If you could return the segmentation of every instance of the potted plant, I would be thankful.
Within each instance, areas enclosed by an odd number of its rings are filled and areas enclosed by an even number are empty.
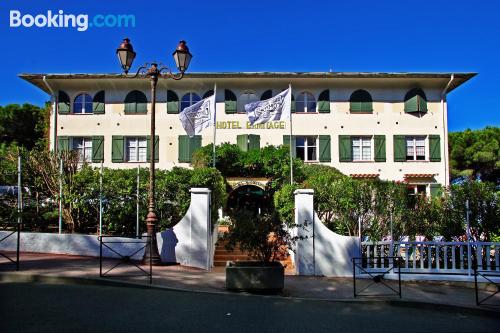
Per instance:
[[[226,242],[226,248],[231,251],[237,248],[256,259],[253,261],[242,261],[228,262],[226,266],[226,289],[231,290],[241,290],[265,292],[282,290],[284,286],[284,268],[279,260],[288,257],[288,250],[291,246],[294,240],[283,223],[276,213],[266,212],[261,214],[257,214],[243,210],[235,212],[232,216],[235,222],[229,232],[225,234],[223,238]]]

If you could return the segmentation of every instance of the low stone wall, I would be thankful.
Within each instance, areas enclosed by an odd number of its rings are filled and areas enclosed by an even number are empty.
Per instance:
[[[47,253],[99,257],[100,246],[99,241],[96,235],[64,234],[29,232],[21,232],[20,252]],[[119,243],[108,245],[117,252],[123,254],[129,254],[138,250],[144,244]],[[0,242],[0,250],[5,251],[16,251],[17,241],[17,233]],[[117,258],[120,256],[103,246],[103,256],[107,258]],[[11,232],[0,231],[0,239],[8,235]],[[133,257],[133,259],[141,259],[144,252],[140,252]],[[113,241],[126,241],[131,239],[121,238],[113,238]]]
[[[157,234],[158,248],[163,262],[176,262],[186,266],[208,269],[212,268],[213,250],[212,231],[210,217],[210,190],[205,188],[192,188],[191,193],[191,203],[187,213],[181,221],[173,227]],[[99,257],[100,249],[100,243],[96,235],[64,234],[26,232],[21,232],[20,252],[47,253]],[[133,257],[133,259],[141,259],[144,252],[138,250],[146,244],[142,243],[118,243],[122,241],[134,241],[134,239],[117,237],[104,239],[117,243],[106,244],[121,255],[128,255],[138,251]],[[16,251],[17,243],[17,233],[0,242],[0,251]],[[118,254],[103,245],[103,257],[110,258],[119,258]],[[0,239],[6,237],[10,232],[0,230]]]

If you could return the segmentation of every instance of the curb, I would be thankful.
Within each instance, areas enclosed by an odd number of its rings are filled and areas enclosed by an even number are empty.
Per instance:
[[[263,295],[247,293],[243,292],[237,293],[225,291],[208,291],[187,289],[122,281],[108,278],[92,277],[78,277],[37,274],[14,272],[0,272],[0,283],[37,283],[58,284],[85,285],[147,289],[204,294],[222,296],[249,297],[253,297],[282,300],[294,300],[324,302],[349,303],[376,304],[386,304],[392,306],[401,306],[409,308],[423,308],[431,310],[438,310],[452,313],[463,312],[473,315],[477,315],[497,318],[500,308],[469,306],[437,303],[421,302],[412,300],[390,299],[337,299],[314,298],[272,295]]]

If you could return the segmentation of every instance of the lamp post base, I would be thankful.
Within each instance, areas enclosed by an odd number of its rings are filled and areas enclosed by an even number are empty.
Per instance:
[[[157,266],[162,264],[161,257],[159,253],[158,248],[156,234],[156,226],[158,220],[154,212],[150,211],[146,217],[147,231],[147,235],[151,241],[146,244],[144,255],[142,260],[143,264],[149,264],[151,261],[151,264]]]

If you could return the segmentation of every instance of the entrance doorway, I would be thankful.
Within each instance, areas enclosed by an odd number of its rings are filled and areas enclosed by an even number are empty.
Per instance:
[[[228,213],[239,210],[245,210],[253,214],[258,215],[266,211],[271,207],[270,202],[270,198],[267,192],[261,188],[255,185],[243,185],[233,190],[229,195],[226,208]]]

